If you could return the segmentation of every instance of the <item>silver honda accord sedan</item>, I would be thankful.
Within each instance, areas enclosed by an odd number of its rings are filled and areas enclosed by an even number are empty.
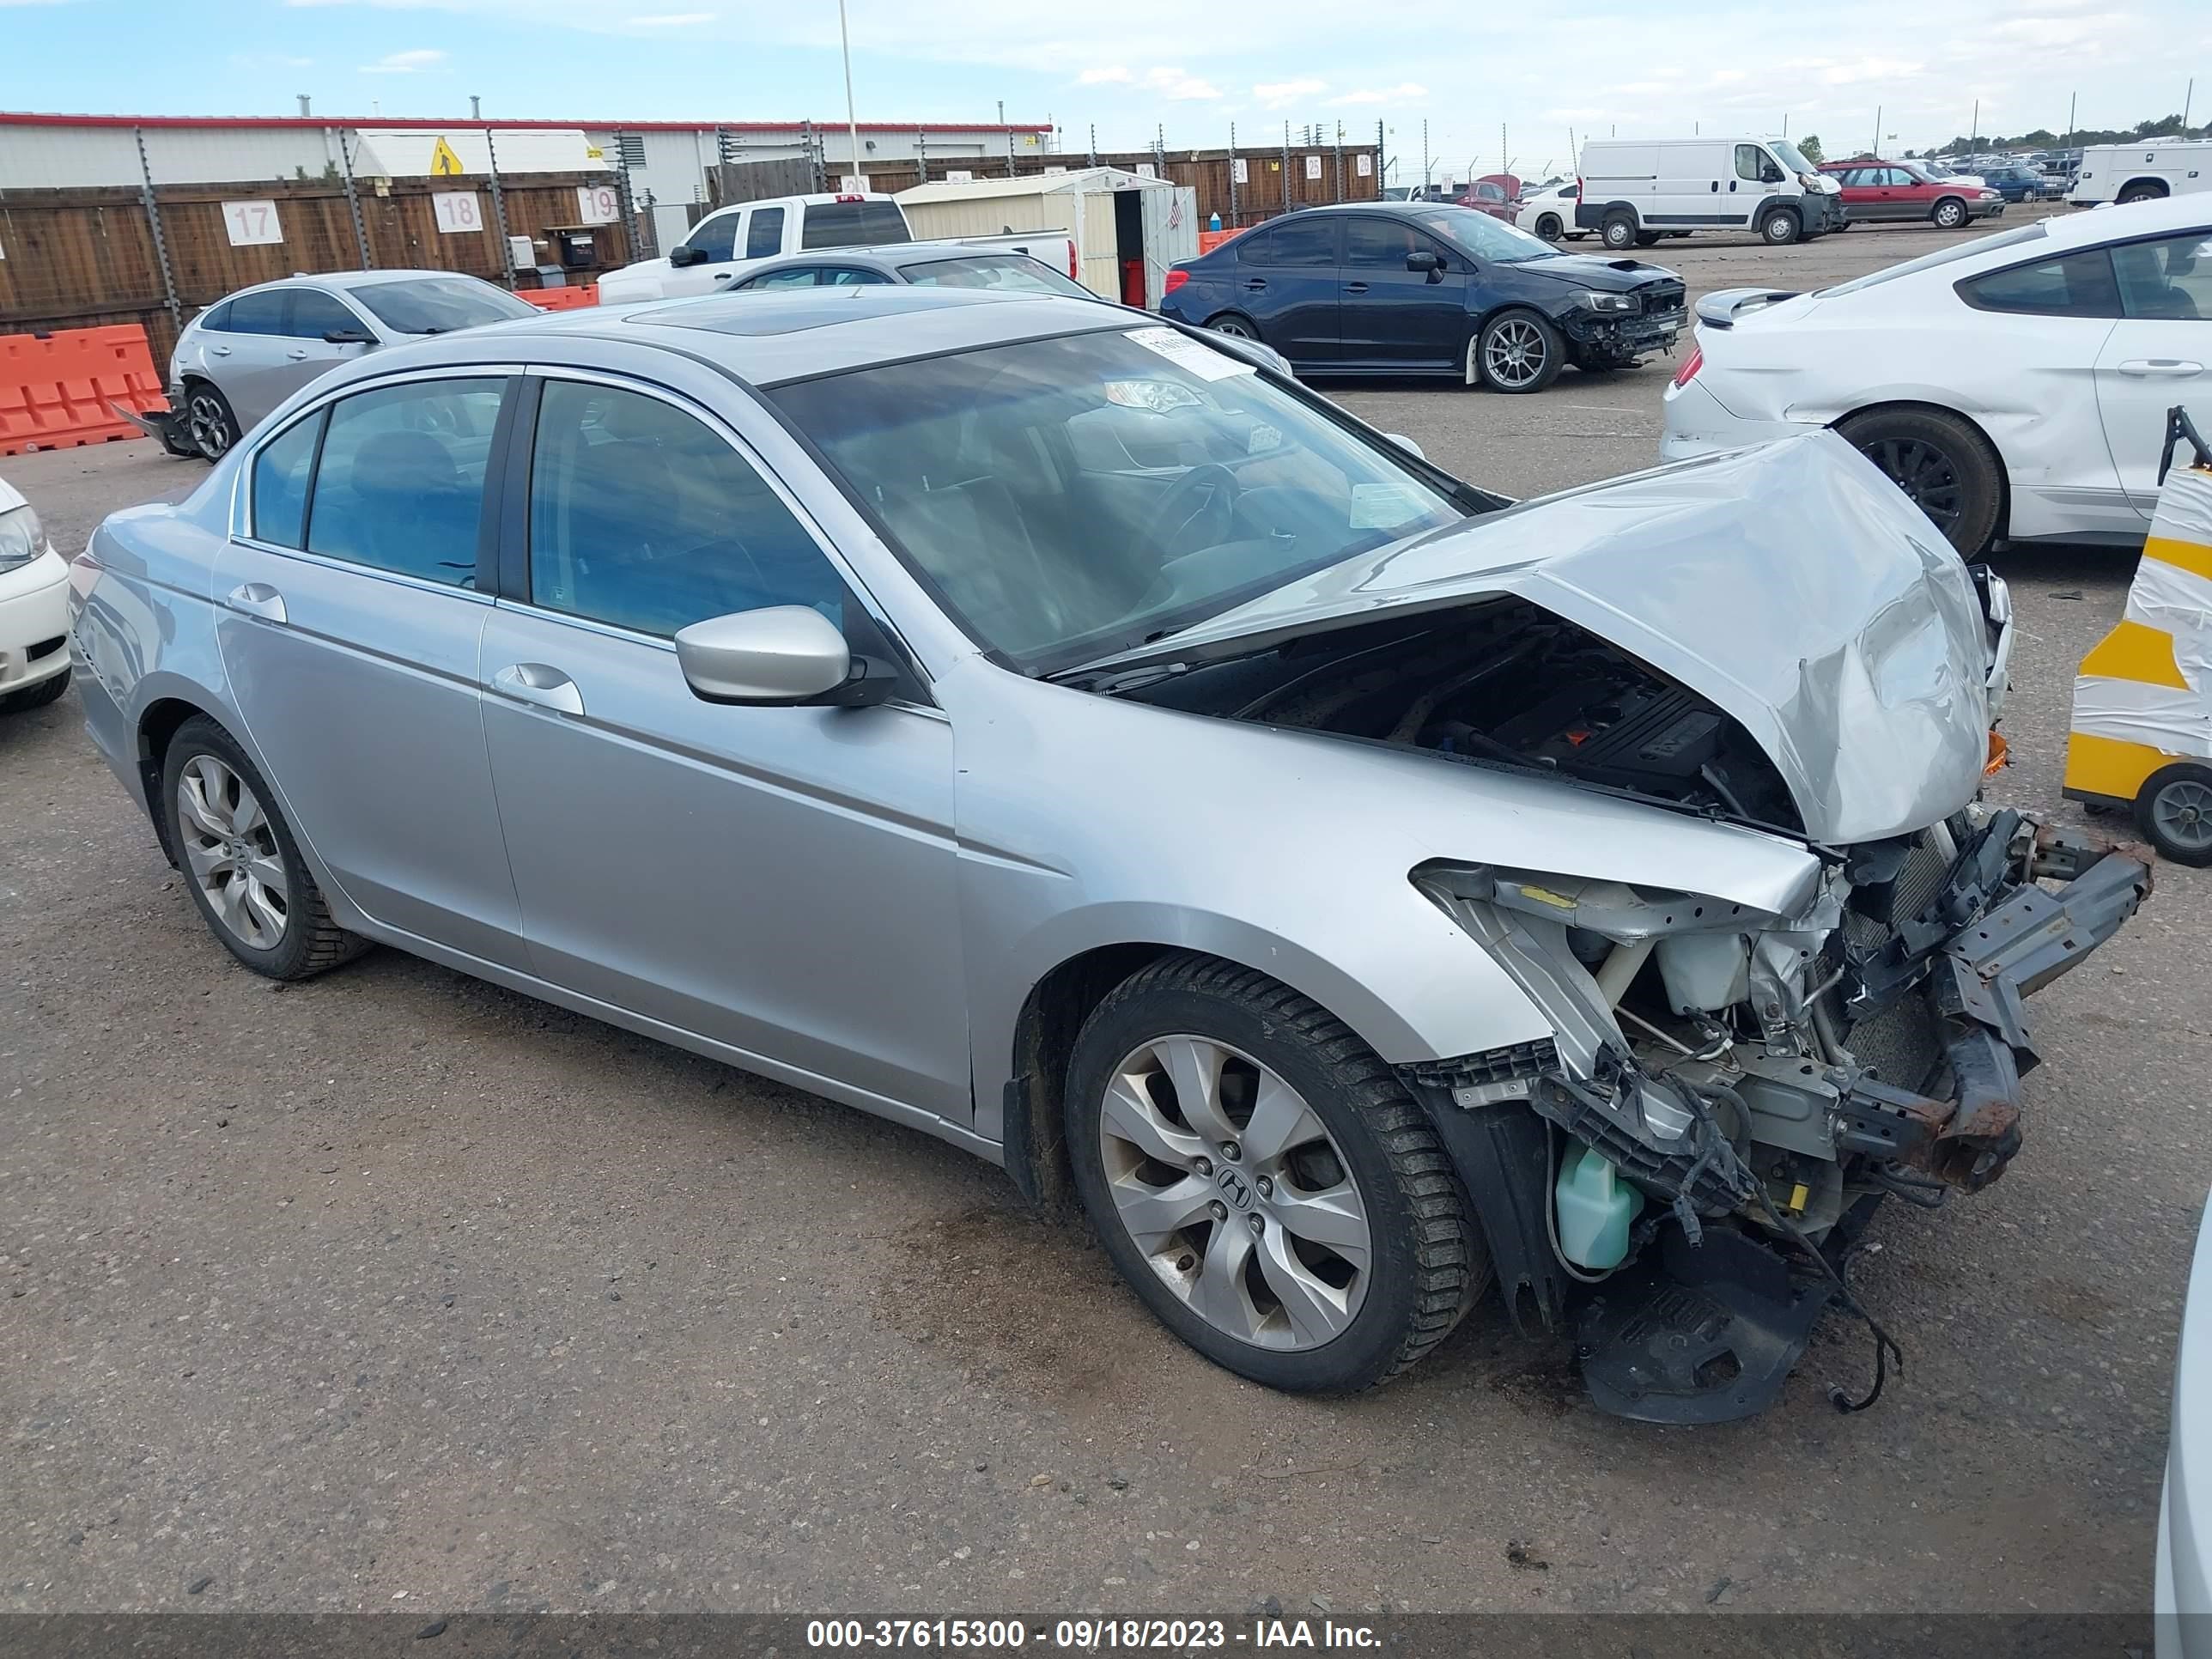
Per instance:
[[[1769,1404],[1825,1311],[1865,1316],[1841,1271],[1876,1204],[1987,1186],[2022,1146],[2034,1038],[2021,998],[2095,949],[2148,890],[2146,862],[1978,803],[2009,635],[2006,598],[1841,440],[1820,434],[1517,505],[1456,480],[1298,386],[1191,332],[1079,300],[880,286],[578,311],[381,350],[296,392],[182,501],[114,514],[74,567],[72,624],[91,732],[220,944],[253,972],[301,980],[383,944],[909,1124],[1000,1164],[1032,1200],[1087,1211],[1115,1268],[1167,1326],[1218,1364],[1280,1389],[1351,1390],[1385,1381],[1431,1349],[1494,1280],[1522,1329],[1572,1328],[1601,1406],[1668,1422],[1740,1417]]]

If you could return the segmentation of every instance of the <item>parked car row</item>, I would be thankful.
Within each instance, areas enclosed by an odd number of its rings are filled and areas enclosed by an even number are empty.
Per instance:
[[[1978,220],[2002,215],[2008,199],[2001,190],[1979,183],[1969,184],[1936,175],[1915,162],[1861,159],[1845,162],[1823,163],[1820,172],[1839,186],[1845,218],[1851,223],[1925,221],[1942,229],[1960,229]]]

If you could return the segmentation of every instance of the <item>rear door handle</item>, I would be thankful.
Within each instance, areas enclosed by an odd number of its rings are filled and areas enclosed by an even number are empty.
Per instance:
[[[208,348],[210,355],[219,356],[227,356],[231,355],[233,349],[224,345],[212,345]]]
[[[1364,282],[1350,282],[1345,284],[1345,292],[1352,294],[1364,294],[1369,290],[1369,285]]]
[[[227,596],[227,605],[233,610],[279,625],[285,625],[288,620],[285,604],[280,592],[268,583],[251,582],[234,587]]]
[[[1243,285],[1248,291],[1262,291],[1267,286],[1266,279],[1258,277],[1245,279]]]
[[[579,688],[563,672],[545,664],[522,663],[504,667],[492,677],[491,687],[499,696],[578,717],[585,714],[585,706]]]
[[[2136,359],[2124,361],[2117,366],[2119,373],[2141,377],[2185,378],[2202,373],[2204,366],[2196,362],[2168,359]]]

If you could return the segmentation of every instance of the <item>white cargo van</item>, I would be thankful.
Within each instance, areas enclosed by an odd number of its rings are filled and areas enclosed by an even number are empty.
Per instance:
[[[1610,250],[1653,245],[1664,235],[1702,229],[1750,229],[1771,244],[1783,245],[1842,228],[1845,222],[1840,188],[1785,139],[1737,137],[1650,141],[1591,140],[1583,149],[1574,222],[1578,229],[1597,231]]]
[[[2087,147],[2082,150],[2080,168],[2066,200],[2076,205],[2130,203],[2180,195],[2212,189],[2212,141],[2185,143],[2154,140],[2133,144]]]
[[[638,262],[602,276],[598,285],[601,304],[719,293],[749,263],[791,252],[832,247],[875,246],[915,240],[896,199],[885,193],[809,194],[754,201],[724,209],[702,217],[665,258]]]

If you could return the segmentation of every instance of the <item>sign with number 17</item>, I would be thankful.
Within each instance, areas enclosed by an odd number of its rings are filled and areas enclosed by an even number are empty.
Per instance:
[[[223,214],[228,243],[234,246],[281,244],[284,240],[276,204],[272,200],[232,201],[224,204]]]

